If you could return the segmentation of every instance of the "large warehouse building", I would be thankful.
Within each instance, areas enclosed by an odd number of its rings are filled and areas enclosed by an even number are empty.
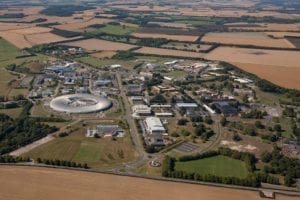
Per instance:
[[[108,109],[112,106],[112,102],[108,99],[104,97],[97,96],[89,94],[73,94],[69,95],[66,95],[57,97],[53,99],[50,103],[50,107],[54,110],[60,112],[62,112],[72,114],[77,114],[90,113],[103,111]]]

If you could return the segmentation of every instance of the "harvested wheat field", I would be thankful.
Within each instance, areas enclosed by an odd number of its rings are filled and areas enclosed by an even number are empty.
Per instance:
[[[0,31],[0,36],[2,37],[13,44],[17,47],[21,49],[25,48],[29,48],[35,45],[41,44],[45,44],[49,43],[58,42],[69,40],[69,39],[50,33],[51,29],[52,28],[36,27],[31,27],[27,28],[17,29],[14,30]]]
[[[229,44],[238,45],[248,45],[264,47],[288,48],[295,48],[295,46],[287,40],[282,38],[281,39],[277,39],[269,37],[267,34],[259,32],[232,32],[228,33],[224,32],[220,32],[216,33],[209,33],[204,36],[201,41],[211,43]]]
[[[25,35],[30,34],[45,33],[47,33],[51,31],[52,30],[51,28],[39,27],[32,27],[28,28],[24,28],[22,29],[11,30],[8,32],[15,33]]]
[[[144,33],[132,33],[131,35],[135,37],[142,38],[163,38],[171,40],[181,41],[188,42],[195,42],[198,38],[198,36],[184,35],[176,35],[160,34]]]
[[[223,188],[188,184],[182,183],[168,182],[129,177],[85,172],[66,170],[45,168],[0,166],[0,182],[1,186],[0,191],[0,199],[7,200],[29,200],[36,199],[51,200],[55,199],[74,200],[80,200],[84,199],[95,200],[107,199],[111,200],[130,199],[135,200],[142,199],[146,200],[161,199],[184,200],[189,199],[197,199],[214,200],[218,199],[227,200],[238,200],[246,198],[249,200],[260,200],[258,192]],[[279,200],[297,200],[295,198],[278,195],[275,199]]]
[[[300,37],[300,32],[264,32],[268,35],[276,38],[284,38],[285,36]]]
[[[14,23],[8,23],[0,22],[0,31],[5,31],[9,30],[22,29],[34,26],[35,25],[30,24]]]
[[[25,37],[30,43],[34,45],[41,44],[45,44],[49,43],[65,41],[69,39],[50,33],[40,33],[38,34],[34,34],[26,35]],[[73,37],[72,39],[74,39]]]
[[[235,64],[245,70],[255,74],[270,81],[282,86],[292,88],[300,88],[300,65],[299,67],[300,59],[300,51],[290,51],[268,50],[263,50],[242,48],[224,47],[220,47],[208,53],[205,58],[213,60],[219,60],[229,62]]]
[[[63,43],[64,45],[71,46],[80,47],[88,51],[125,51],[135,47],[137,46],[121,43],[117,42],[113,42],[104,40],[96,39],[85,39],[87,40],[74,41],[76,42]]]
[[[202,58],[206,55],[202,53],[192,52],[177,50],[166,49],[150,47],[143,47],[139,49],[134,52],[144,54],[157,55],[172,56],[185,57],[198,58]]]
[[[286,67],[282,66],[262,65],[243,63],[237,63],[233,62],[234,65],[244,70],[257,75],[258,76],[262,78],[270,81],[274,83],[283,87],[295,89],[300,89],[300,77],[299,79],[300,73],[300,67]]]
[[[111,58],[118,52],[112,51],[101,51],[103,52],[99,52],[91,54],[93,57],[100,58]]]
[[[32,44],[25,39],[24,35],[19,34],[6,31],[4,32],[0,32],[0,37],[1,37],[8,41],[17,47],[21,49],[25,48],[29,48],[32,47]]]
[[[212,60],[218,60],[230,62],[247,63],[254,64],[269,65],[289,67],[299,67],[300,59],[300,52],[298,51],[271,50],[265,50],[249,48],[222,47],[219,47],[206,55],[206,58]]]

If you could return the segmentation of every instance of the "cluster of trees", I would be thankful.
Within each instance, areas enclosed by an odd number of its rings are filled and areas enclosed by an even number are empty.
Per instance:
[[[85,163],[83,164],[69,161],[54,159],[56,160],[49,159],[45,159],[37,158],[36,162],[48,165],[62,166],[66,167],[81,168],[87,169],[90,167]]]
[[[265,165],[263,169],[264,173],[269,174],[279,174],[283,176],[284,176],[284,184],[289,187],[292,186],[297,178],[300,178],[300,161],[297,159],[287,157],[281,154],[279,148],[274,148],[273,152],[271,153],[266,152],[262,155],[261,159],[263,162],[268,164],[269,165]]]
[[[149,90],[150,90],[152,86],[158,85],[162,83],[164,78],[160,73],[153,73],[153,75],[151,79],[145,81],[145,83],[144,83],[146,88]]]
[[[14,64],[11,64],[7,66],[6,69],[10,71],[21,73],[25,74],[30,72],[31,71],[27,68],[23,66]]]
[[[165,97],[164,98],[163,94],[160,93],[154,96],[154,97],[150,99],[150,103],[152,104],[156,103],[157,104],[162,104],[167,103],[167,101]]]
[[[51,33],[67,38],[69,38],[76,37],[81,35],[82,34],[77,32],[65,30],[54,28],[55,29],[51,30]]]
[[[67,120],[63,118],[49,117],[33,117],[35,118],[31,118],[33,119],[37,122],[66,122]]]
[[[91,6],[75,5],[63,5],[65,6],[57,5],[50,5],[39,13],[50,16],[58,16],[62,17],[71,16],[77,12],[82,11],[94,9],[96,8]]]
[[[202,124],[198,124],[195,129],[195,135],[199,136],[204,142],[206,141],[215,134],[213,130],[206,128],[204,124],[200,123]]]
[[[241,112],[241,117],[243,118],[258,119],[262,119],[268,114],[264,111],[261,111],[256,109],[252,109],[250,112],[242,113]]]
[[[26,16],[22,13],[7,13],[0,15],[1,20],[2,19],[11,18],[23,18]]]
[[[169,40],[162,38],[142,38],[138,40],[136,44],[140,46],[158,47],[160,47],[160,46],[168,43],[169,41]]]
[[[5,156],[0,156],[0,163],[13,163],[26,162],[30,162],[30,159],[28,158],[19,157]]]
[[[58,130],[56,127],[52,127],[48,125],[39,123],[33,118],[29,118],[28,114],[32,104],[28,102],[24,107],[24,108],[18,119],[13,119],[8,116],[4,114],[0,114],[0,156],[14,150],[22,146],[24,146],[50,134]]]

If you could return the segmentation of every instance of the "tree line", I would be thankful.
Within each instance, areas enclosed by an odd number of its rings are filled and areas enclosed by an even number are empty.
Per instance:
[[[86,164],[88,163],[81,164],[83,163],[78,163],[64,160],[52,159],[45,159],[37,158],[36,161],[37,163],[56,166],[70,167],[77,168],[82,168],[87,169],[90,167]]]

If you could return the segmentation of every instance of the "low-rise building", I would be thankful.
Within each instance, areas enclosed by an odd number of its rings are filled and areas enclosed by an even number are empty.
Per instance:
[[[97,125],[96,128],[88,128],[86,133],[86,137],[109,137],[122,136],[124,135],[124,131],[117,125]]]
[[[166,130],[163,125],[161,121],[158,117],[148,117],[144,120],[145,124],[145,127],[148,134],[153,135],[164,135],[166,134]]]
[[[136,116],[150,116],[152,113],[151,107],[150,107],[146,105],[134,105],[132,108],[133,114]]]

